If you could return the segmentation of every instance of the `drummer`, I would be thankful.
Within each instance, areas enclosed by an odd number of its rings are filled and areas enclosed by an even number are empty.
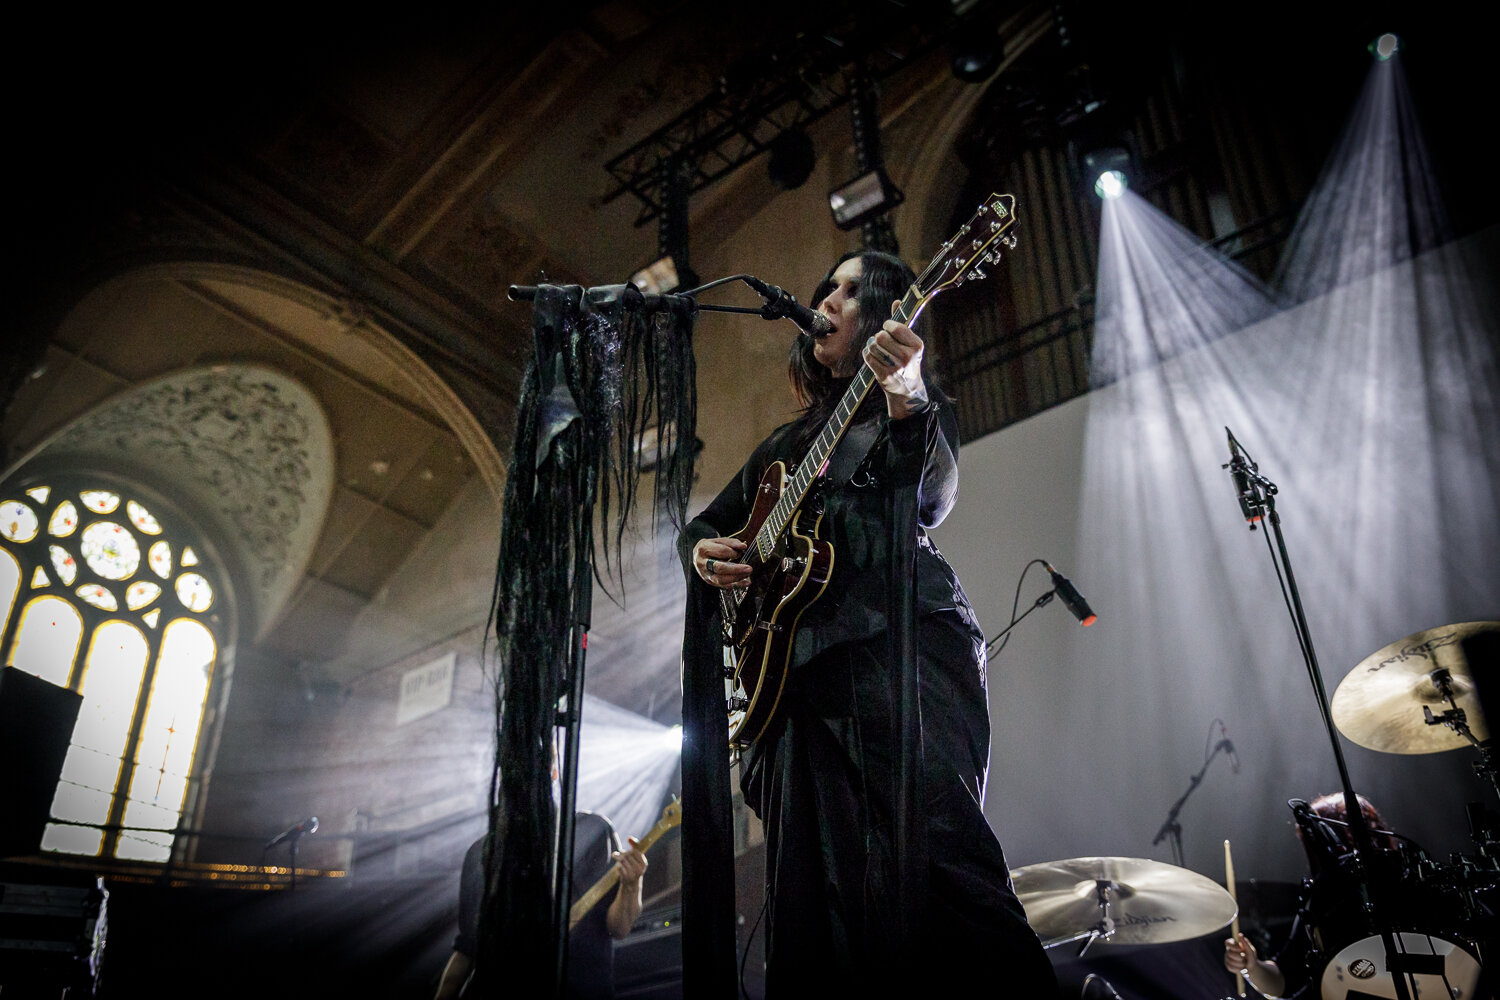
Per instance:
[[[1315,947],[1314,930],[1308,919],[1312,901],[1308,896],[1317,883],[1305,883],[1302,899],[1287,938],[1273,960],[1260,958],[1254,945],[1242,934],[1225,940],[1224,965],[1235,975],[1246,971],[1250,983],[1264,996],[1291,1000],[1314,995],[1308,960]],[[1355,849],[1343,792],[1335,792],[1319,797],[1307,806],[1313,815],[1334,822],[1320,829],[1330,832],[1337,843],[1309,843],[1300,824],[1294,829],[1307,854],[1312,876],[1321,875],[1336,857]],[[1377,846],[1394,844],[1377,810],[1363,795],[1357,796],[1366,825],[1377,837]]]

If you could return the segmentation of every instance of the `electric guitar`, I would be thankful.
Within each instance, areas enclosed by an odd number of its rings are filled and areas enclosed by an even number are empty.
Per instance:
[[[761,477],[746,526],[731,536],[748,544],[740,560],[754,567],[748,586],[720,591],[724,664],[731,750],[741,753],[761,737],[774,716],[785,683],[793,636],[802,613],[821,595],[832,573],[834,554],[831,544],[817,535],[823,517],[820,503],[804,504],[813,485],[876,379],[868,366],[863,365],[793,475],[782,462],[774,462]],[[1015,196],[990,194],[967,223],[943,245],[892,313],[897,321],[910,327],[931,299],[944,289],[986,276],[981,266],[999,261],[1001,245],[1014,249]]]
[[[608,872],[574,902],[569,913],[569,930],[573,928],[619,881],[619,865],[612,865]],[[666,806],[660,819],[646,835],[639,839],[639,846],[643,853],[647,851],[667,832],[681,822],[682,808],[680,802],[674,800]]]

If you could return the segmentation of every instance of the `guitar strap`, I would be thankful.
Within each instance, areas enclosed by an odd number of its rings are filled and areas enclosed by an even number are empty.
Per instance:
[[[830,456],[824,474],[830,483],[841,484],[849,481],[866,458],[882,427],[882,420],[863,420],[854,424],[847,429]]]

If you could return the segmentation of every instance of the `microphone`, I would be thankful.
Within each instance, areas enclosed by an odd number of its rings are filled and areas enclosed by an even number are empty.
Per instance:
[[[1069,580],[1056,571],[1049,562],[1043,561],[1043,565],[1050,574],[1057,595],[1072,614],[1077,618],[1081,625],[1086,627],[1093,624],[1097,619],[1097,615],[1093,612],[1086,601]]]
[[[265,849],[269,849],[289,839],[297,838],[305,834],[315,833],[318,828],[319,822],[317,816],[310,816],[279,834],[266,843]]]
[[[1227,737],[1227,730],[1222,721],[1219,722],[1221,733],[1221,739],[1217,747],[1224,751],[1229,757],[1233,774],[1238,774],[1240,769],[1239,759],[1233,743]]]
[[[1261,512],[1252,505],[1252,488],[1246,468],[1247,460],[1232,433],[1226,425],[1225,429],[1231,453],[1231,459],[1227,466],[1231,472],[1240,507],[1247,522],[1252,525],[1261,520]]]
[[[834,329],[832,321],[825,315],[798,303],[794,296],[777,286],[769,285],[756,277],[745,275],[742,279],[755,290],[766,302],[761,314],[766,319],[789,318],[806,334],[815,338],[822,338],[832,333]]]

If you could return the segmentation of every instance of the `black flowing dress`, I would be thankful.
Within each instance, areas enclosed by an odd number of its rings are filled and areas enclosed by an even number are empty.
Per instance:
[[[1014,894],[1004,854],[982,811],[990,750],[984,636],[956,575],[926,533],[947,515],[957,496],[957,424],[949,402],[941,399],[921,413],[896,422],[866,406],[831,457],[822,488],[825,514],[819,534],[834,545],[834,572],[823,595],[804,612],[795,634],[789,676],[776,719],[741,761],[741,790],[766,829],[767,863],[766,955],[768,997],[812,995],[811,990],[858,988],[887,996],[901,971],[916,973],[927,986],[971,981],[976,959],[999,970],[1015,997],[1057,997],[1052,967]],[[921,764],[928,829],[927,907],[914,922],[916,940],[899,940],[899,916],[893,912],[896,788],[900,735],[895,728],[885,609],[893,538],[891,493],[905,468],[917,476],[916,545],[915,643],[920,667]],[[778,459],[792,465],[798,454],[797,424],[774,431],[712,503],[684,529],[678,546],[691,586],[707,588],[692,568],[692,548],[703,538],[729,535],[745,526],[762,472]],[[717,620],[688,625],[717,629]]]

